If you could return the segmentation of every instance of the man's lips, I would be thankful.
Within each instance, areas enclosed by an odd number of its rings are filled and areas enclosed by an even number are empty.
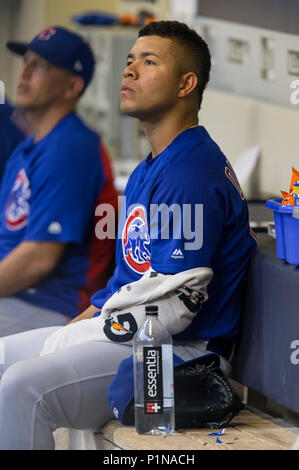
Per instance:
[[[123,85],[121,88],[120,94],[121,93],[122,95],[126,95],[134,92],[134,90],[126,85]]]
[[[23,94],[28,92],[29,91],[29,87],[21,83],[21,85],[20,83],[17,87],[17,91],[19,94]]]

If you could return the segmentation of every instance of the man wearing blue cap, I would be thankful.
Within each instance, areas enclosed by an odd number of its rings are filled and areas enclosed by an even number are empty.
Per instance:
[[[61,27],[52,27],[44,30],[29,43],[8,42],[7,47],[15,53],[23,56],[23,64],[18,79],[16,105],[24,111],[33,128],[33,135],[20,144],[9,159],[1,186],[0,199],[0,336],[45,326],[64,325],[81,312],[93,291],[106,283],[114,256],[114,240],[97,240],[94,234],[94,209],[104,196],[106,201],[116,206],[117,196],[113,183],[108,156],[98,135],[85,126],[76,114],[76,106],[80,97],[92,79],[95,63],[91,49],[81,36]]]

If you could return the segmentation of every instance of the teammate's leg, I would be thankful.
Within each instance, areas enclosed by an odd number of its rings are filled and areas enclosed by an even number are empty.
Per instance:
[[[54,333],[58,329],[63,327],[60,326],[55,326],[27,331],[7,336],[0,338],[0,379],[5,370],[13,364],[19,361],[36,357],[40,352],[47,337]]]
[[[56,311],[40,307],[29,303],[14,297],[5,297],[0,299],[0,337],[10,335],[29,330],[54,326],[64,326],[72,319],[64,314]]]

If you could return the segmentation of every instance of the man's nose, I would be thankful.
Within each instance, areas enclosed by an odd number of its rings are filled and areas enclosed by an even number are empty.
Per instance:
[[[137,77],[137,70],[135,65],[133,64],[129,64],[125,69],[123,74],[124,78],[130,77],[136,79]]]
[[[20,71],[20,78],[25,78],[29,79],[32,73],[32,69],[30,65],[31,64],[24,63]]]

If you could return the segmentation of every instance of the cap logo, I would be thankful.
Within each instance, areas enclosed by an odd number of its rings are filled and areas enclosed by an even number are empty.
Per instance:
[[[48,40],[53,36],[57,33],[56,32],[55,28],[46,28],[48,29],[44,29],[41,33],[40,31],[39,38],[40,40],[44,40],[44,41]]]
[[[74,65],[73,70],[75,70],[76,72],[80,72],[84,69],[83,68],[82,64],[80,60],[77,60]]]

